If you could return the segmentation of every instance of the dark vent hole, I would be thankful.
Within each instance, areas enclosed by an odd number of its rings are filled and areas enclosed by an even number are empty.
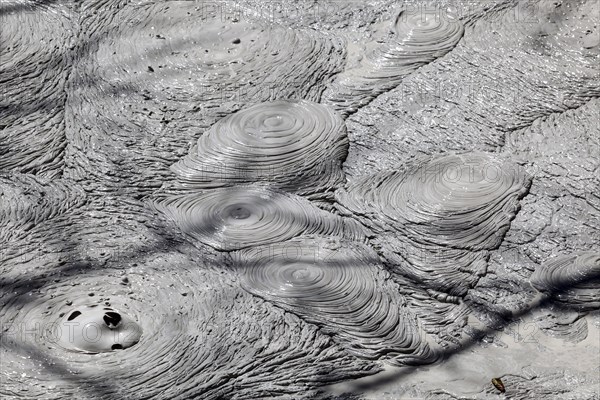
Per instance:
[[[76,311],[72,312],[68,318],[68,321],[70,321],[74,319],[80,315],[81,315],[81,312],[79,311]]]
[[[121,317],[120,314],[113,312],[107,312],[103,317],[104,320],[107,326],[112,327],[117,326],[120,321],[121,321]]]

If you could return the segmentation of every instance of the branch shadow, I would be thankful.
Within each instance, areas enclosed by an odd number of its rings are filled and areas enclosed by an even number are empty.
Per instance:
[[[63,381],[72,383],[79,389],[86,393],[90,398],[101,399],[114,398],[119,392],[111,382],[103,381],[89,377],[85,378],[76,375],[76,371],[72,371],[69,365],[57,358],[51,358],[35,347],[26,343],[17,343],[7,339],[0,332],[0,346],[9,351],[20,354],[25,358],[30,358],[52,375]]]
[[[440,361],[446,360],[457,354],[464,352],[472,348],[478,344],[487,336],[492,335],[514,323],[536,310],[542,309],[548,306],[558,306],[564,309],[575,309],[582,312],[581,306],[576,305],[572,306],[563,303],[556,300],[555,297],[573,288],[573,286],[592,282],[597,282],[598,277],[589,277],[584,280],[581,280],[574,285],[566,285],[559,291],[543,293],[527,307],[516,313],[512,312],[508,315],[502,313],[496,310],[493,310],[486,306],[480,305],[480,310],[494,316],[495,323],[494,326],[487,326],[483,329],[475,330],[469,333],[470,338],[461,343],[458,347],[442,351]],[[348,388],[348,392],[354,395],[382,388],[419,371],[418,366],[404,366],[402,370],[392,374],[382,374],[379,376],[370,377],[352,382],[344,383]],[[597,309],[584,309],[583,311],[594,311]],[[476,311],[472,307],[471,312]]]

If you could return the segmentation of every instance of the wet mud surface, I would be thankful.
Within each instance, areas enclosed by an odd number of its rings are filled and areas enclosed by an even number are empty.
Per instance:
[[[0,397],[8,399],[517,399],[599,399],[600,390],[600,3],[595,0],[547,0],[315,2],[67,1],[18,1],[0,4]]]

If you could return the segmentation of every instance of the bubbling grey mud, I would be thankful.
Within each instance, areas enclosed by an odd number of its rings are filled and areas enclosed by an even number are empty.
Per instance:
[[[345,51],[334,37],[326,37],[313,30],[293,30],[259,18],[238,18],[235,13],[220,9],[227,2],[203,2],[199,4],[182,1],[164,3],[160,2],[124,3],[118,0],[111,0],[106,3],[85,2],[81,6],[80,27],[86,38],[81,42],[70,85],[67,116],[69,125],[66,157],[70,176],[93,190],[126,192],[147,195],[172,177],[168,168],[186,154],[191,144],[220,119],[242,108],[270,100],[287,99],[318,100],[325,86],[322,82],[341,69]]]
[[[109,307],[99,307],[97,303],[79,308],[67,313],[57,325],[60,345],[66,349],[90,353],[98,353],[116,350],[125,349],[134,345],[139,341],[142,333],[138,324],[130,317]]]
[[[444,55],[454,48],[462,37],[464,30],[462,23],[456,19],[444,18],[438,13],[413,13],[402,11],[397,15],[390,29],[391,37],[384,44],[378,45],[368,51],[362,64],[358,68],[345,71],[337,76],[333,84],[324,94],[324,103],[333,105],[336,109],[345,114],[354,112],[360,107],[368,103],[380,94],[399,85],[403,78],[420,67]]]
[[[155,207],[178,226],[183,232],[192,238],[220,250],[231,250],[283,241],[302,234],[328,234],[361,241],[366,239],[367,231],[356,221],[333,214],[319,208],[307,200],[299,196],[257,185],[246,185],[220,189],[213,189],[189,194],[168,196],[155,202]]]
[[[313,324],[317,325],[350,353],[368,359],[381,359],[395,365],[431,363],[436,360],[436,354],[429,346],[416,318],[407,307],[396,285],[391,282],[387,273],[381,268],[377,254],[367,246],[358,243],[325,237],[300,237],[270,246],[252,248],[233,255],[235,268],[239,270],[243,288],[249,292],[265,299]]]
[[[486,153],[464,153],[430,157],[403,167],[399,170],[379,174],[364,180],[345,191],[340,191],[339,199],[342,206],[359,215],[379,217],[371,223],[375,228],[384,223],[403,235],[422,243],[471,250],[487,249],[498,245],[509,226],[510,216],[516,213],[519,199],[526,194],[529,179],[518,165],[503,162]]]
[[[201,136],[189,155],[172,167],[182,185],[192,189],[201,189],[228,186],[241,183],[264,182],[273,187],[312,197],[321,198],[345,181],[340,165],[347,155],[348,143],[344,121],[336,112],[325,105],[304,101],[281,101],[262,103],[240,111],[220,120]]]
[[[347,189],[338,191],[337,196],[340,210],[348,214],[357,216],[381,237],[374,239],[393,263],[394,271],[417,281],[430,284],[433,289],[461,295],[477,281],[478,276],[485,273],[486,251],[497,248],[518,209],[520,199],[527,193],[531,180],[519,166],[505,162],[485,153],[476,152],[437,156],[415,161],[396,170],[379,173],[361,180]],[[390,233],[396,241],[389,241]]]
[[[285,313],[238,288],[224,268],[209,270],[208,261],[192,261],[189,256],[176,252],[163,252],[148,257],[143,265],[108,267],[66,277],[50,271],[48,283],[35,290],[27,289],[27,277],[19,277],[7,288],[13,296],[2,304],[0,315],[3,322],[2,358],[3,376],[2,395],[11,398],[63,398],[68,395],[78,398],[120,399],[125,398],[219,399],[224,397],[235,399],[261,398],[261,393],[268,392],[277,397],[312,390],[312,386],[370,374],[378,371],[378,367],[348,355],[328,337],[293,315]]]
[[[329,384],[360,385],[356,392],[381,382],[375,374],[385,369],[387,386],[377,387],[364,398],[490,398],[498,395],[489,379],[502,378],[509,398],[594,398],[597,394],[599,306],[597,277],[600,219],[598,185],[598,2],[594,0],[409,1],[398,11],[393,1],[353,2],[221,2],[94,0],[77,1],[7,0],[0,5],[0,83],[5,92],[0,105],[0,397],[12,399],[264,399],[325,400],[358,398],[358,393],[329,396]],[[519,323],[534,322],[537,332],[519,330]],[[455,14],[442,9],[451,3]]]

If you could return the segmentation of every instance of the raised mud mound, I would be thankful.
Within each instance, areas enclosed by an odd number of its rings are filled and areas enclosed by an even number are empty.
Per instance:
[[[81,39],[77,49],[78,61],[75,65],[70,86],[67,116],[69,120],[67,160],[71,176],[93,190],[119,190],[136,194],[147,194],[170,179],[169,167],[187,153],[190,145],[207,129],[221,118],[246,106],[277,99],[302,99],[316,101],[325,87],[322,82],[341,68],[344,51],[338,44],[314,31],[291,30],[258,17],[243,18],[233,11],[222,8],[226,3],[209,3],[195,4],[183,1],[135,4],[113,0],[106,2],[84,2],[80,10]]]
[[[332,105],[338,110],[346,114],[354,112],[360,107],[365,105],[380,94],[399,85],[403,78],[420,67],[448,53],[460,40],[464,31],[462,23],[458,19],[442,18],[437,12],[413,14],[402,10],[394,20],[390,28],[390,37],[382,45],[372,44],[363,61],[359,67],[345,71],[337,76],[333,84],[324,94],[324,102]]]
[[[147,259],[144,266],[136,269],[106,268],[96,271],[82,269],[81,274],[59,279],[60,272],[51,276],[49,283],[29,292],[21,279],[3,287],[11,289],[13,296],[3,302],[0,315],[7,324],[3,336],[2,363],[3,371],[27,369],[25,376],[8,374],[3,377],[2,395],[11,398],[63,398],[68,395],[80,398],[120,399],[124,398],[193,398],[216,399],[225,397],[234,399],[261,398],[263,390],[276,395],[293,394],[315,384],[331,383],[351,375],[361,375],[376,371],[375,367],[359,363],[311,326],[291,315],[287,315],[237,288],[223,274],[206,271],[207,267],[180,254],[165,254]],[[241,386],[252,390],[240,390]]]
[[[517,165],[502,162],[485,153],[466,153],[435,157],[406,166],[400,171],[392,171],[369,177],[340,194],[340,203],[354,213],[368,217],[377,216],[372,225],[383,223],[405,236],[412,237],[416,242],[473,250],[487,249],[498,245],[507,229],[511,218],[517,211],[519,198],[524,196],[528,187],[527,178]]]
[[[201,136],[189,155],[172,167],[182,185],[194,189],[212,188],[252,182],[263,182],[269,186],[315,197],[323,197],[345,181],[340,165],[347,155],[348,143],[344,121],[329,107],[307,101],[279,101],[258,104],[221,119]]]
[[[518,165],[507,163],[483,153],[465,153],[432,157],[403,166],[398,170],[380,173],[365,178],[344,190],[338,192],[339,208],[349,214],[357,216],[377,233],[375,240],[393,264],[394,271],[422,283],[429,283],[433,289],[464,295],[466,289],[473,286],[479,276],[485,273],[486,251],[497,248],[518,209],[519,199],[525,195],[530,184],[530,179]]]
[[[169,196],[155,203],[155,207],[161,211],[185,233],[194,239],[220,250],[235,250],[247,247],[279,242],[303,234],[329,234],[363,241],[366,237],[364,228],[354,220],[341,217],[323,210],[301,197],[284,192],[264,188],[260,186],[238,186],[230,188],[208,190],[190,194]]]
[[[415,317],[406,306],[405,302],[399,294],[398,287],[389,280],[389,276],[380,266],[377,254],[365,245],[320,236],[299,238],[272,246],[254,248],[234,255],[235,265],[241,275],[242,287],[251,293],[261,297],[299,316],[303,319],[318,326],[352,354],[369,359],[382,359],[393,364],[420,364],[434,361],[436,356],[427,343]]]

